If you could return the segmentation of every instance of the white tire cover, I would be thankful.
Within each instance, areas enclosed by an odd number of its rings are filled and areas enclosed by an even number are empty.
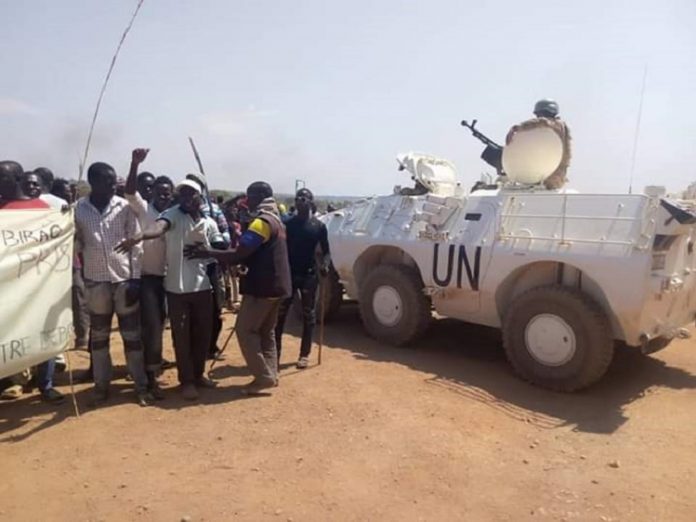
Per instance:
[[[540,183],[555,171],[560,164],[563,156],[563,143],[556,131],[548,127],[537,127],[526,130],[521,130],[515,133],[510,144],[503,148],[502,161],[503,169],[510,181],[526,184],[536,184]]]

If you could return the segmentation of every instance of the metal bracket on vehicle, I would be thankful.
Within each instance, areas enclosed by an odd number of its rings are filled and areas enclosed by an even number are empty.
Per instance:
[[[676,337],[680,339],[689,339],[692,337],[692,333],[686,328],[679,328],[675,336]]]
[[[432,297],[438,295],[444,295],[445,291],[445,289],[443,288],[431,286],[425,286],[423,289],[423,293],[427,296]]]

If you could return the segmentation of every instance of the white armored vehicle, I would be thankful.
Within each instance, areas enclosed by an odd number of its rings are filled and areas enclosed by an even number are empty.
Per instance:
[[[334,266],[347,295],[358,301],[364,327],[373,338],[396,346],[412,342],[426,331],[434,310],[438,315],[501,329],[506,356],[518,374],[537,385],[567,392],[587,387],[602,377],[612,360],[615,341],[641,348],[646,354],[665,347],[673,338],[689,336],[686,327],[696,319],[696,215],[655,193],[643,195],[589,194],[544,190],[540,184],[561,155],[546,143],[546,155],[522,158],[513,146],[501,156],[508,180],[496,188],[485,188],[466,194],[457,183],[452,163],[425,155],[409,154],[399,159],[401,168],[408,170],[427,194],[405,195],[408,191],[366,199],[325,217]]]

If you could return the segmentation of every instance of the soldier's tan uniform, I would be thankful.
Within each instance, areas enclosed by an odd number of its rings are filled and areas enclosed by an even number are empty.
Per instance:
[[[571,159],[571,136],[567,125],[559,118],[539,117],[535,117],[512,127],[508,133],[506,140],[506,146],[510,143],[515,133],[522,130],[527,130],[539,127],[548,127],[554,130],[561,139],[563,146],[563,153],[560,164],[553,173],[544,180],[544,186],[548,189],[559,189],[563,187],[568,180],[566,175]]]

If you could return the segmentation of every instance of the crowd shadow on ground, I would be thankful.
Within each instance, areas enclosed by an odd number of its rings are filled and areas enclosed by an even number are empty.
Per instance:
[[[10,443],[23,441],[66,420],[77,419],[69,390],[69,377],[67,372],[56,375],[54,381],[66,395],[66,400],[62,404],[52,405],[42,402],[36,389],[30,390],[17,400],[0,401],[0,443]],[[164,400],[155,402],[151,408],[166,410],[180,410],[188,408],[228,403],[245,399],[260,400],[270,397],[270,392],[249,397],[242,393],[243,384],[231,384],[222,381],[229,378],[242,378],[240,382],[249,382],[252,378],[246,367],[230,363],[237,346],[235,340],[231,339],[225,347],[225,358],[220,361],[206,363],[206,375],[219,383],[216,389],[201,389],[199,400],[189,401],[183,399],[176,381],[176,368],[167,370],[164,389]],[[109,400],[105,403],[95,407],[92,383],[75,384],[75,396],[81,418],[116,407],[134,404],[136,399],[133,383],[127,380],[127,368],[118,364],[114,365]],[[74,377],[81,375],[89,365],[89,355],[85,350],[68,352],[74,368]],[[285,362],[279,366],[284,379],[300,372],[292,362]],[[115,326],[112,330],[112,356],[118,357],[117,353],[121,349],[118,330]],[[220,336],[220,346],[224,345],[230,334],[234,316],[230,316]],[[295,317],[289,317],[287,332],[298,336],[302,329]]]
[[[458,394],[464,398],[486,404],[513,418],[544,428],[570,426],[576,431],[609,435],[630,420],[626,412],[626,407],[647,394],[665,389],[696,389],[696,375],[677,367],[670,366],[658,358],[643,355],[636,349],[618,346],[611,366],[603,379],[588,389],[570,394],[548,391],[524,382],[514,374],[505,357],[499,330],[448,319],[436,319],[424,338],[411,347],[397,348],[383,345],[369,338],[361,327],[356,303],[347,303],[326,329],[326,342],[328,346],[350,350],[357,357],[373,361],[396,363],[434,376],[426,378],[428,383]],[[678,344],[667,349],[685,349]]]
[[[568,426],[579,432],[610,434],[630,420],[626,412],[626,406],[654,391],[659,393],[660,389],[696,389],[696,375],[654,357],[644,356],[634,349],[618,347],[613,363],[603,379],[589,389],[571,394],[556,393],[533,386],[515,376],[505,358],[499,330],[446,319],[436,319],[424,339],[407,348],[396,348],[380,344],[367,336],[361,326],[356,303],[345,303],[337,317],[325,327],[325,358],[330,365],[330,349],[349,350],[357,358],[376,362],[395,363],[428,374],[427,383],[470,400],[486,405],[506,415],[541,428]],[[0,403],[0,443],[11,443],[25,440],[66,420],[76,419],[70,395],[62,405],[44,404],[35,390],[17,400]],[[153,407],[165,410],[179,410],[246,399],[259,400],[270,395],[247,397],[241,392],[242,385],[223,383],[215,389],[202,390],[199,401],[185,401],[179,392],[174,374],[170,375],[169,384],[165,389],[165,400],[156,402]],[[126,367],[116,365],[109,402],[94,408],[92,384],[76,385],[75,398],[82,416],[136,402],[132,382],[126,382]],[[216,363],[209,376],[218,381],[233,377],[250,376],[246,368],[230,364],[229,358]],[[286,332],[297,337],[301,334],[301,324],[290,316]],[[84,369],[88,361],[86,352],[71,352],[71,360],[78,361],[78,369]],[[299,372],[290,361],[281,365],[282,377],[287,378]],[[56,380],[65,392],[68,374],[60,374]],[[235,343],[227,346],[228,355],[237,348]],[[667,349],[685,349],[683,345]],[[227,327],[220,338],[226,338]]]
[[[23,441],[42,431],[55,426],[66,420],[77,419],[71,396],[68,392],[69,379],[67,372],[56,376],[55,382],[66,394],[65,402],[53,405],[42,402],[36,389],[27,391],[20,399],[9,401],[0,401],[0,443],[10,443]],[[154,402],[150,408],[166,410],[180,410],[188,408],[227,403],[238,400],[253,399],[263,399],[271,394],[262,394],[251,397],[242,394],[242,384],[236,385],[221,382],[216,389],[199,389],[200,397],[195,402],[183,399],[176,381],[176,369],[172,369],[168,375],[167,382],[163,388],[164,400]],[[136,396],[133,384],[127,377],[127,368],[122,365],[115,365],[108,399],[104,404],[94,405],[93,383],[76,384],[74,396],[81,417],[86,417],[99,412],[125,405],[135,405]],[[206,364],[206,373],[218,382],[229,377],[250,377],[246,368],[229,364],[228,360],[216,362],[210,374],[211,361]],[[79,353],[69,352],[73,360],[88,359],[86,352]],[[87,365],[83,363],[73,376],[78,376]]]
[[[73,415],[72,407],[67,403],[57,406],[47,404],[41,401],[40,396],[35,392],[30,394],[26,394],[20,399],[0,402],[0,443],[17,442],[26,439],[39,432],[57,425]],[[30,428],[25,431],[22,428],[31,423]]]

